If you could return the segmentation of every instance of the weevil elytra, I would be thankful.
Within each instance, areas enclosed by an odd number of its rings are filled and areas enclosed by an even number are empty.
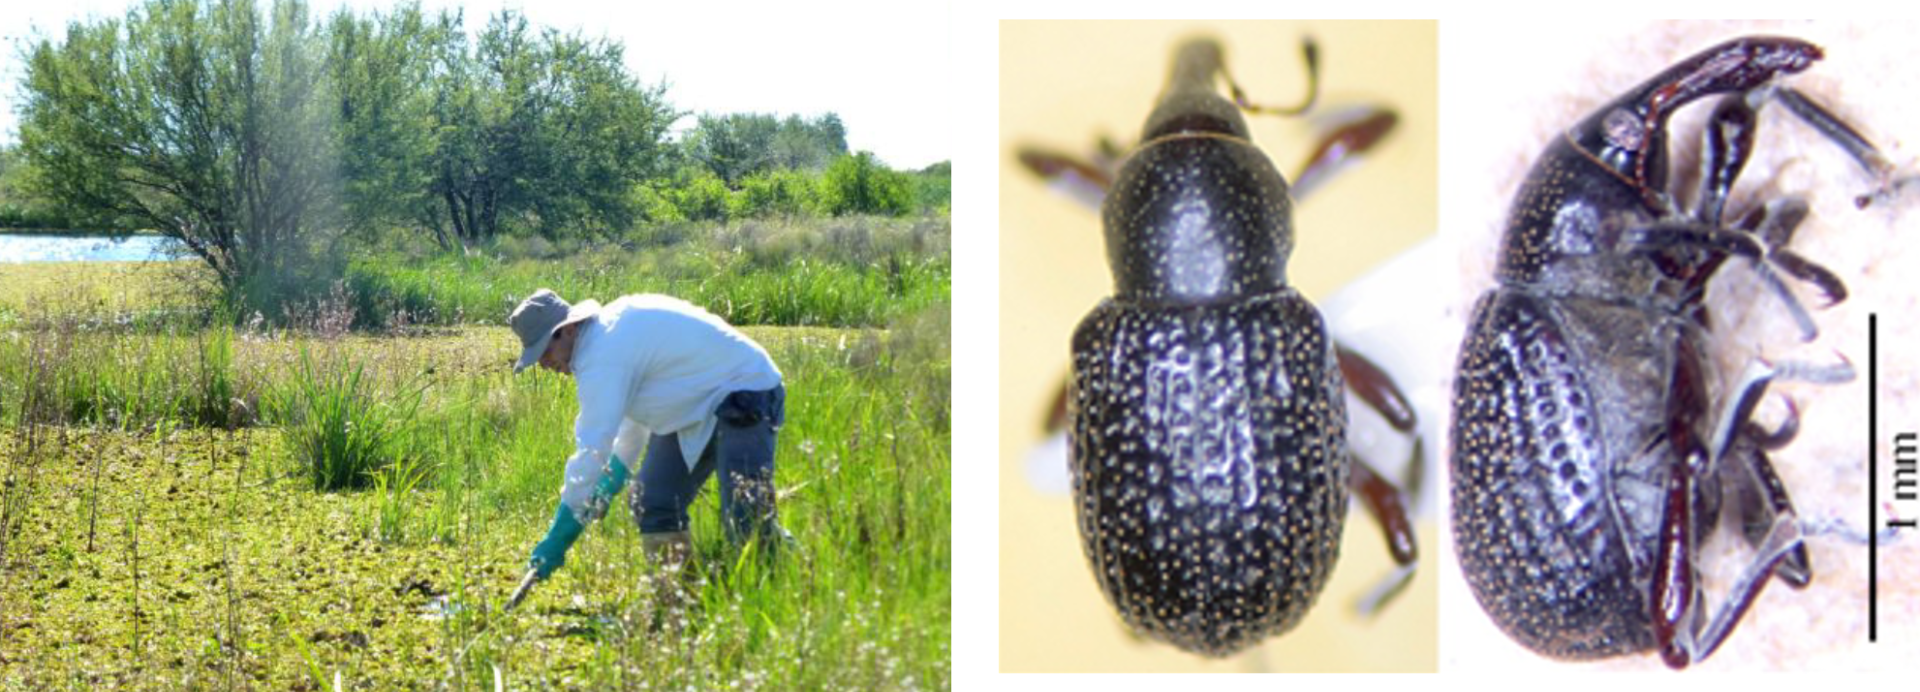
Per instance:
[[[1116,293],[1084,319],[1073,340],[1074,368],[1069,401],[1073,484],[1084,547],[1104,593],[1135,631],[1197,653],[1223,657],[1295,626],[1312,606],[1337,562],[1350,484],[1386,528],[1390,550],[1402,567],[1377,597],[1383,602],[1410,579],[1416,552],[1401,493],[1348,451],[1342,372],[1403,431],[1414,426],[1404,397],[1364,358],[1333,346],[1318,311],[1286,283],[1286,265],[1292,250],[1291,198],[1285,178],[1249,139],[1242,111],[1300,114],[1314,103],[1318,86],[1316,46],[1303,44],[1310,91],[1301,105],[1281,110],[1251,106],[1229,77],[1219,43],[1202,37],[1180,45],[1166,87],[1140,136],[1141,143],[1113,174],[1037,152],[1022,157],[1038,173],[1071,177],[1107,191],[1102,209]],[[1391,128],[1395,117],[1385,112],[1361,119],[1336,139],[1365,148]],[[1323,147],[1299,177],[1316,177],[1324,168],[1317,158],[1334,147]],[[1233,100],[1218,89],[1224,80]]]
[[[1760,39],[1718,45],[1598,110],[1548,146],[1513,205],[1501,268],[1502,286],[1481,301],[1462,356],[1452,460],[1456,550],[1476,596],[1509,635],[1548,656],[1589,658],[1658,648],[1668,665],[1690,665],[1711,654],[1772,574],[1792,583],[1805,583],[1809,565],[1799,538],[1800,526],[1764,452],[1791,436],[1745,424],[1770,379],[1844,380],[1851,374],[1844,360],[1728,370],[1720,365],[1702,301],[1710,277],[1749,270],[1762,289],[1747,302],[1794,317],[1786,329],[1809,337],[1815,330],[1787,282],[1831,300],[1845,295],[1839,277],[1783,247],[1805,208],[1792,200],[1752,201],[1727,193],[1754,147],[1751,108],[1764,106],[1760,127],[1806,127],[1828,140],[1849,140],[1837,118],[1788,89],[1819,55],[1810,45],[1790,40]],[[1755,550],[1731,589],[1732,608],[1703,601],[1695,573],[1696,548],[1718,513],[1721,485],[1728,487]],[[1715,133],[1703,147],[1708,163],[1681,194],[1671,194],[1666,167],[1667,115],[1705,92],[1733,92],[1709,118]],[[1843,144],[1870,171],[1865,184],[1887,194],[1899,187],[1887,162]]]

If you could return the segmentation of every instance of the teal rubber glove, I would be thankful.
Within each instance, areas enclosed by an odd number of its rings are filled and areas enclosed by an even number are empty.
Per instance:
[[[585,528],[563,501],[558,507],[546,536],[533,548],[528,567],[535,573],[538,580],[544,580],[565,563],[565,554],[579,537]],[[608,471],[595,487],[590,499],[593,505],[603,507],[610,503],[624,486],[628,475],[626,465],[617,457],[611,457]]]
[[[558,507],[551,525],[545,537],[533,548],[529,562],[529,568],[535,572],[538,580],[546,580],[552,572],[564,564],[566,552],[585,529],[573,515],[572,511],[563,503]]]

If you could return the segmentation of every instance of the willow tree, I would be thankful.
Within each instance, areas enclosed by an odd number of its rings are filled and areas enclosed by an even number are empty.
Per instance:
[[[20,130],[21,148],[37,171],[32,184],[38,193],[70,209],[78,220],[119,228],[151,228],[175,239],[209,267],[230,296],[249,306],[284,282],[312,277],[315,257],[331,256],[338,237],[338,174],[323,61],[327,45],[310,24],[304,1],[280,0],[265,14],[250,0],[149,0],[120,18],[70,24],[63,41],[44,39],[29,47]]]

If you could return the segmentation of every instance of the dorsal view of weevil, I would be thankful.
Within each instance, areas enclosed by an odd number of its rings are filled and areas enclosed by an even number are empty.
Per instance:
[[[1228,656],[1295,628],[1315,605],[1337,564],[1350,500],[1381,521],[1386,538],[1373,534],[1377,552],[1391,555],[1396,565],[1363,600],[1368,611],[1387,606],[1412,577],[1417,554],[1403,490],[1349,451],[1346,386],[1404,432],[1416,425],[1410,404],[1383,372],[1333,340],[1320,313],[1288,283],[1287,267],[1295,242],[1290,189],[1315,186],[1340,164],[1391,135],[1397,116],[1383,107],[1366,108],[1334,126],[1291,177],[1306,185],[1294,187],[1249,136],[1245,115],[1296,115],[1313,105],[1318,87],[1317,46],[1304,43],[1308,93],[1295,107],[1256,107],[1230,76],[1225,45],[1200,37],[1179,44],[1163,90],[1131,150],[1091,162],[1029,148],[1021,162],[1050,179],[1070,179],[1101,201],[1113,290],[1081,323],[1070,342],[1073,365],[1065,408],[1070,432],[1073,506],[1093,581],[1127,627],[1142,636],[1207,656]]]

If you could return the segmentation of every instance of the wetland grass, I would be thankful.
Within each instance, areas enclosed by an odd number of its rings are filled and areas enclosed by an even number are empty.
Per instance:
[[[296,371],[275,396],[275,414],[296,460],[314,490],[322,492],[364,488],[380,480],[383,489],[416,486],[421,462],[409,444],[423,389],[403,385],[386,392],[377,391],[365,364],[332,355],[317,363],[309,348],[301,347]]]
[[[778,441],[780,513],[801,548],[772,558],[721,541],[716,497],[705,492],[693,508],[696,558],[689,572],[694,607],[677,613],[655,612],[659,578],[647,564],[625,502],[587,532],[562,570],[510,616],[498,612],[554,506],[574,414],[571,381],[548,374],[511,376],[512,334],[499,326],[457,326],[386,335],[199,329],[66,328],[45,319],[0,327],[0,689],[95,687],[169,689],[494,688],[940,689],[950,686],[950,520],[946,314],[939,300],[919,317],[891,318],[893,329],[748,327],[787,374],[789,416]],[[315,448],[361,450],[360,483],[322,492],[301,457]],[[304,442],[299,427],[331,414],[288,403],[293,398],[343,407],[319,442]],[[378,442],[345,440],[370,409],[385,412]]]
[[[594,297],[604,300],[631,293],[664,292],[703,306],[732,324],[880,328],[949,300],[951,265],[945,250],[951,228],[947,219],[891,219],[850,217],[806,222],[748,221],[690,230],[669,230],[643,241],[560,249],[540,239],[508,239],[468,255],[413,258],[393,254],[354,262],[345,280],[358,300],[357,310],[363,325],[384,326],[399,320],[442,325],[507,313],[521,298],[544,286],[567,298]]]

